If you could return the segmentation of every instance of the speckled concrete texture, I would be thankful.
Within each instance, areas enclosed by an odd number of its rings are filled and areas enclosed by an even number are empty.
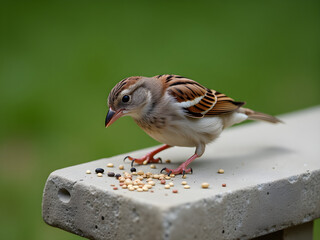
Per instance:
[[[280,117],[286,124],[273,125],[266,123],[251,123],[226,130],[217,141],[207,146],[205,154],[191,164],[194,174],[188,174],[186,179],[177,176],[171,180],[175,185],[173,188],[178,190],[177,194],[172,193],[172,189],[166,189],[158,182],[153,188],[153,192],[133,192],[123,189],[113,190],[112,184],[119,186],[117,178],[107,176],[106,172],[124,173],[118,167],[127,154],[94,161],[58,170],[50,174],[44,189],[42,211],[44,220],[48,224],[91,239],[157,239],[162,240],[187,239],[248,239],[314,220],[320,217],[320,106],[286,115]],[[149,165],[135,166],[139,171],[157,173],[165,166],[174,168],[193,154],[194,149],[176,147],[158,154],[163,159],[171,159],[171,163],[156,164],[157,169],[151,169]],[[106,169],[102,177],[97,177],[94,171],[98,166]],[[140,157],[151,149],[146,149],[129,154],[134,157]],[[208,182],[211,186],[207,189],[201,188],[201,182]],[[187,181],[190,189],[183,189],[182,181]],[[126,162],[124,171],[130,171],[130,163]],[[113,169],[106,167],[107,163],[114,163]],[[221,168],[225,170],[224,175],[216,172]],[[87,169],[91,170],[92,174],[86,174]]]

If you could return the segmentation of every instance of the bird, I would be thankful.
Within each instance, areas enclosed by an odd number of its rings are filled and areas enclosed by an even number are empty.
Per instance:
[[[125,157],[132,161],[131,164],[135,163],[139,164],[156,163],[160,162],[162,158],[154,158],[155,155],[164,150],[174,146],[187,147],[195,147],[195,153],[189,158],[175,169],[163,168],[161,172],[165,171],[169,174],[181,174],[192,173],[193,169],[188,167],[189,164],[204,154],[206,145],[218,138],[224,129],[238,123],[248,120],[260,120],[272,123],[279,123],[282,121],[273,116],[242,107],[246,102],[236,101],[222,93],[206,87],[191,79],[178,75],[163,74],[151,77],[135,76],[126,78],[116,84],[111,91],[108,97],[108,103],[109,109],[105,121],[105,127],[108,127],[121,117],[126,116],[131,116],[140,128],[157,141],[164,144],[164,145],[139,158]]]

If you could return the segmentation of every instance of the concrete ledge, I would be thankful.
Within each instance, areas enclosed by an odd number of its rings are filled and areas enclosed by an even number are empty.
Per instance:
[[[232,239],[248,239],[260,236],[293,226],[308,222],[320,217],[320,106],[310,109],[282,116],[286,124],[272,125],[265,123],[253,123],[236,127],[225,131],[218,141],[208,146],[205,155],[192,163],[193,174],[184,179],[179,176],[172,179],[179,194],[173,194],[171,190],[164,189],[163,185],[157,184],[152,192],[131,192],[125,189],[113,190],[111,184],[119,185],[117,179],[104,175],[98,178],[94,172],[97,166],[116,173],[123,173],[116,167],[123,164],[122,160],[127,154],[99,160],[55,171],[49,175],[44,191],[42,211],[44,220],[48,224],[91,239]],[[157,169],[151,169],[149,165],[137,166],[138,170],[156,173],[164,166],[175,167],[193,153],[194,149],[176,147],[159,154],[164,159],[172,159],[172,164],[157,164]],[[129,154],[138,157],[151,149],[146,149]],[[185,190],[181,184],[183,180],[187,181],[191,188]],[[210,183],[210,189],[204,189],[200,186],[202,182]],[[106,167],[107,163],[112,163],[116,166],[112,170]],[[224,175],[216,173],[219,168],[225,169]],[[124,171],[129,171],[130,165],[126,162]],[[85,173],[88,168],[92,171],[91,175]],[[225,183],[226,187],[221,186]]]

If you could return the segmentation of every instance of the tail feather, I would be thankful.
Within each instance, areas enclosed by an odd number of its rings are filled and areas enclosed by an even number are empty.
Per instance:
[[[255,111],[247,108],[240,108],[239,111],[247,115],[248,116],[248,120],[260,120],[272,123],[282,123],[284,122],[275,117],[264,113],[258,112]]]

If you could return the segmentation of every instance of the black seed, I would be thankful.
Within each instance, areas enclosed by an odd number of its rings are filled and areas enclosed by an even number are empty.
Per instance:
[[[103,173],[104,171],[104,169],[100,168],[96,168],[95,171],[97,173]]]
[[[121,174],[116,174],[115,176],[118,180],[121,176]]]
[[[132,172],[136,172],[136,168],[133,167],[129,170]]]
[[[110,177],[114,177],[115,175],[115,173],[113,172],[109,172],[106,174]]]

